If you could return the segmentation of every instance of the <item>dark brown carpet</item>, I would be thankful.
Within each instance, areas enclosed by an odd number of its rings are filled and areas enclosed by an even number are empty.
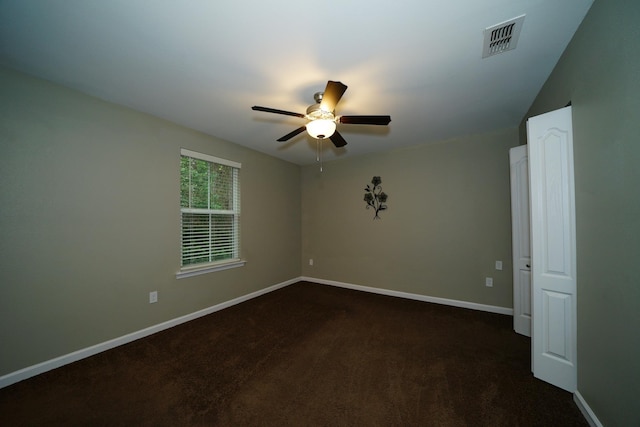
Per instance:
[[[512,317],[432,304],[302,282],[182,325],[21,382],[0,390],[0,425],[5,426],[365,426],[589,426],[568,393],[534,378],[530,371],[530,340],[512,332]]]

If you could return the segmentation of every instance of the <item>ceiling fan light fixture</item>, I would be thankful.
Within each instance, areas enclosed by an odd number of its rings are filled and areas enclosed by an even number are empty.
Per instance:
[[[309,122],[306,126],[307,131],[310,136],[316,139],[323,139],[328,138],[333,135],[336,129],[336,124],[334,120],[328,119],[317,119]]]

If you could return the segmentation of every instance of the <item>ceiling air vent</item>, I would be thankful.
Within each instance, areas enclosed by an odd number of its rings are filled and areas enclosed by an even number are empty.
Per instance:
[[[489,27],[484,30],[484,35],[483,58],[498,54],[515,48],[521,31],[525,15],[522,15],[501,23]]]

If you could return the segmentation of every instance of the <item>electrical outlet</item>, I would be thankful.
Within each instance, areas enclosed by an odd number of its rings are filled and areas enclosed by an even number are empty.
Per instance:
[[[488,287],[492,287],[493,285],[493,278],[489,277],[486,277],[485,280],[485,285]]]
[[[156,303],[158,300],[158,293],[157,291],[153,291],[149,293],[149,303]]]
[[[500,272],[503,268],[503,264],[502,261],[496,261],[495,264],[495,268],[496,270],[500,270]]]
[[[311,257],[309,260],[309,265],[312,266],[314,265],[314,261]]]

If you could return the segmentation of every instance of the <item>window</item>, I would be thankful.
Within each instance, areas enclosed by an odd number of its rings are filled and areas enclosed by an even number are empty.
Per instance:
[[[177,277],[184,277],[244,265],[239,256],[239,219],[240,211],[239,200],[239,172],[241,165],[238,163],[191,151],[182,149],[180,167],[181,248],[181,269]]]

